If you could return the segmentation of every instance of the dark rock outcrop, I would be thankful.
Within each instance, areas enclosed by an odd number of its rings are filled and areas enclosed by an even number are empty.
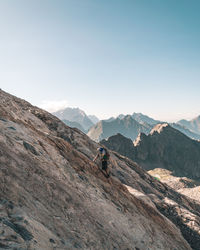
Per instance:
[[[119,134],[109,137],[106,141],[105,139],[100,142],[102,144],[111,150],[118,152],[118,153],[127,157],[131,159],[134,159],[135,157],[135,152],[133,142],[132,140],[118,133]]]

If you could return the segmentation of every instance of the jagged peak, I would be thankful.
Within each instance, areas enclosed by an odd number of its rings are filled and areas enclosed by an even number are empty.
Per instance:
[[[155,127],[151,130],[150,135],[152,135],[156,132],[160,134],[163,130],[164,128],[169,127],[170,127],[168,123],[159,123],[161,124],[157,124],[156,126],[153,126]]]
[[[133,142],[134,146],[135,146],[139,145],[141,140],[146,137],[147,137],[147,135],[141,132],[142,133],[139,133],[137,137]]]

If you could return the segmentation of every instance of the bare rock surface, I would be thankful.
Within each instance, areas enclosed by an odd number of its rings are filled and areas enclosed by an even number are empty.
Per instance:
[[[176,250],[193,249],[199,249],[200,241],[200,204],[176,192],[166,185],[154,179],[135,163],[128,159],[114,152],[110,152],[112,160],[110,166],[112,172],[111,177],[107,179],[92,160],[96,152],[97,144],[86,135],[77,129],[70,128],[51,114],[31,105],[25,101],[8,94],[0,90],[0,249],[110,249],[135,249],[139,250],[156,249]]]
[[[149,175],[150,174],[164,183],[165,183],[177,191],[191,198],[200,202],[200,182],[186,177],[177,177],[173,176],[172,172],[168,170],[159,168],[156,169],[148,171]]]

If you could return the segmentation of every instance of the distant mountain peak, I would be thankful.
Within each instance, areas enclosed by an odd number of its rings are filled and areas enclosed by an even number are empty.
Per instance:
[[[160,122],[162,121],[156,120],[148,116],[141,113],[135,113],[135,111],[132,115],[132,118],[139,122],[140,123],[144,124],[145,123],[152,125],[154,125],[158,123],[162,123]]]
[[[131,115],[126,115],[125,117],[120,120],[129,121],[135,121],[132,117]]]
[[[177,122],[177,123],[182,125],[189,129],[191,131],[200,135],[200,115],[195,118],[191,120],[190,121],[186,120],[183,119]]]
[[[126,116],[123,114],[121,114],[117,116],[118,119],[122,119]]]
[[[67,120],[71,122],[76,122],[80,124],[84,129],[85,130],[87,131],[90,127],[94,125],[94,124],[86,114],[84,111],[78,108],[74,108],[68,107],[63,110],[62,110],[52,113],[60,119],[63,120]]]

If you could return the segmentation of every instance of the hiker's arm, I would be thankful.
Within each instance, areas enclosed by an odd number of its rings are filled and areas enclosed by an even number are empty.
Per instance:
[[[98,153],[93,160],[94,163],[97,159],[99,155]]]

